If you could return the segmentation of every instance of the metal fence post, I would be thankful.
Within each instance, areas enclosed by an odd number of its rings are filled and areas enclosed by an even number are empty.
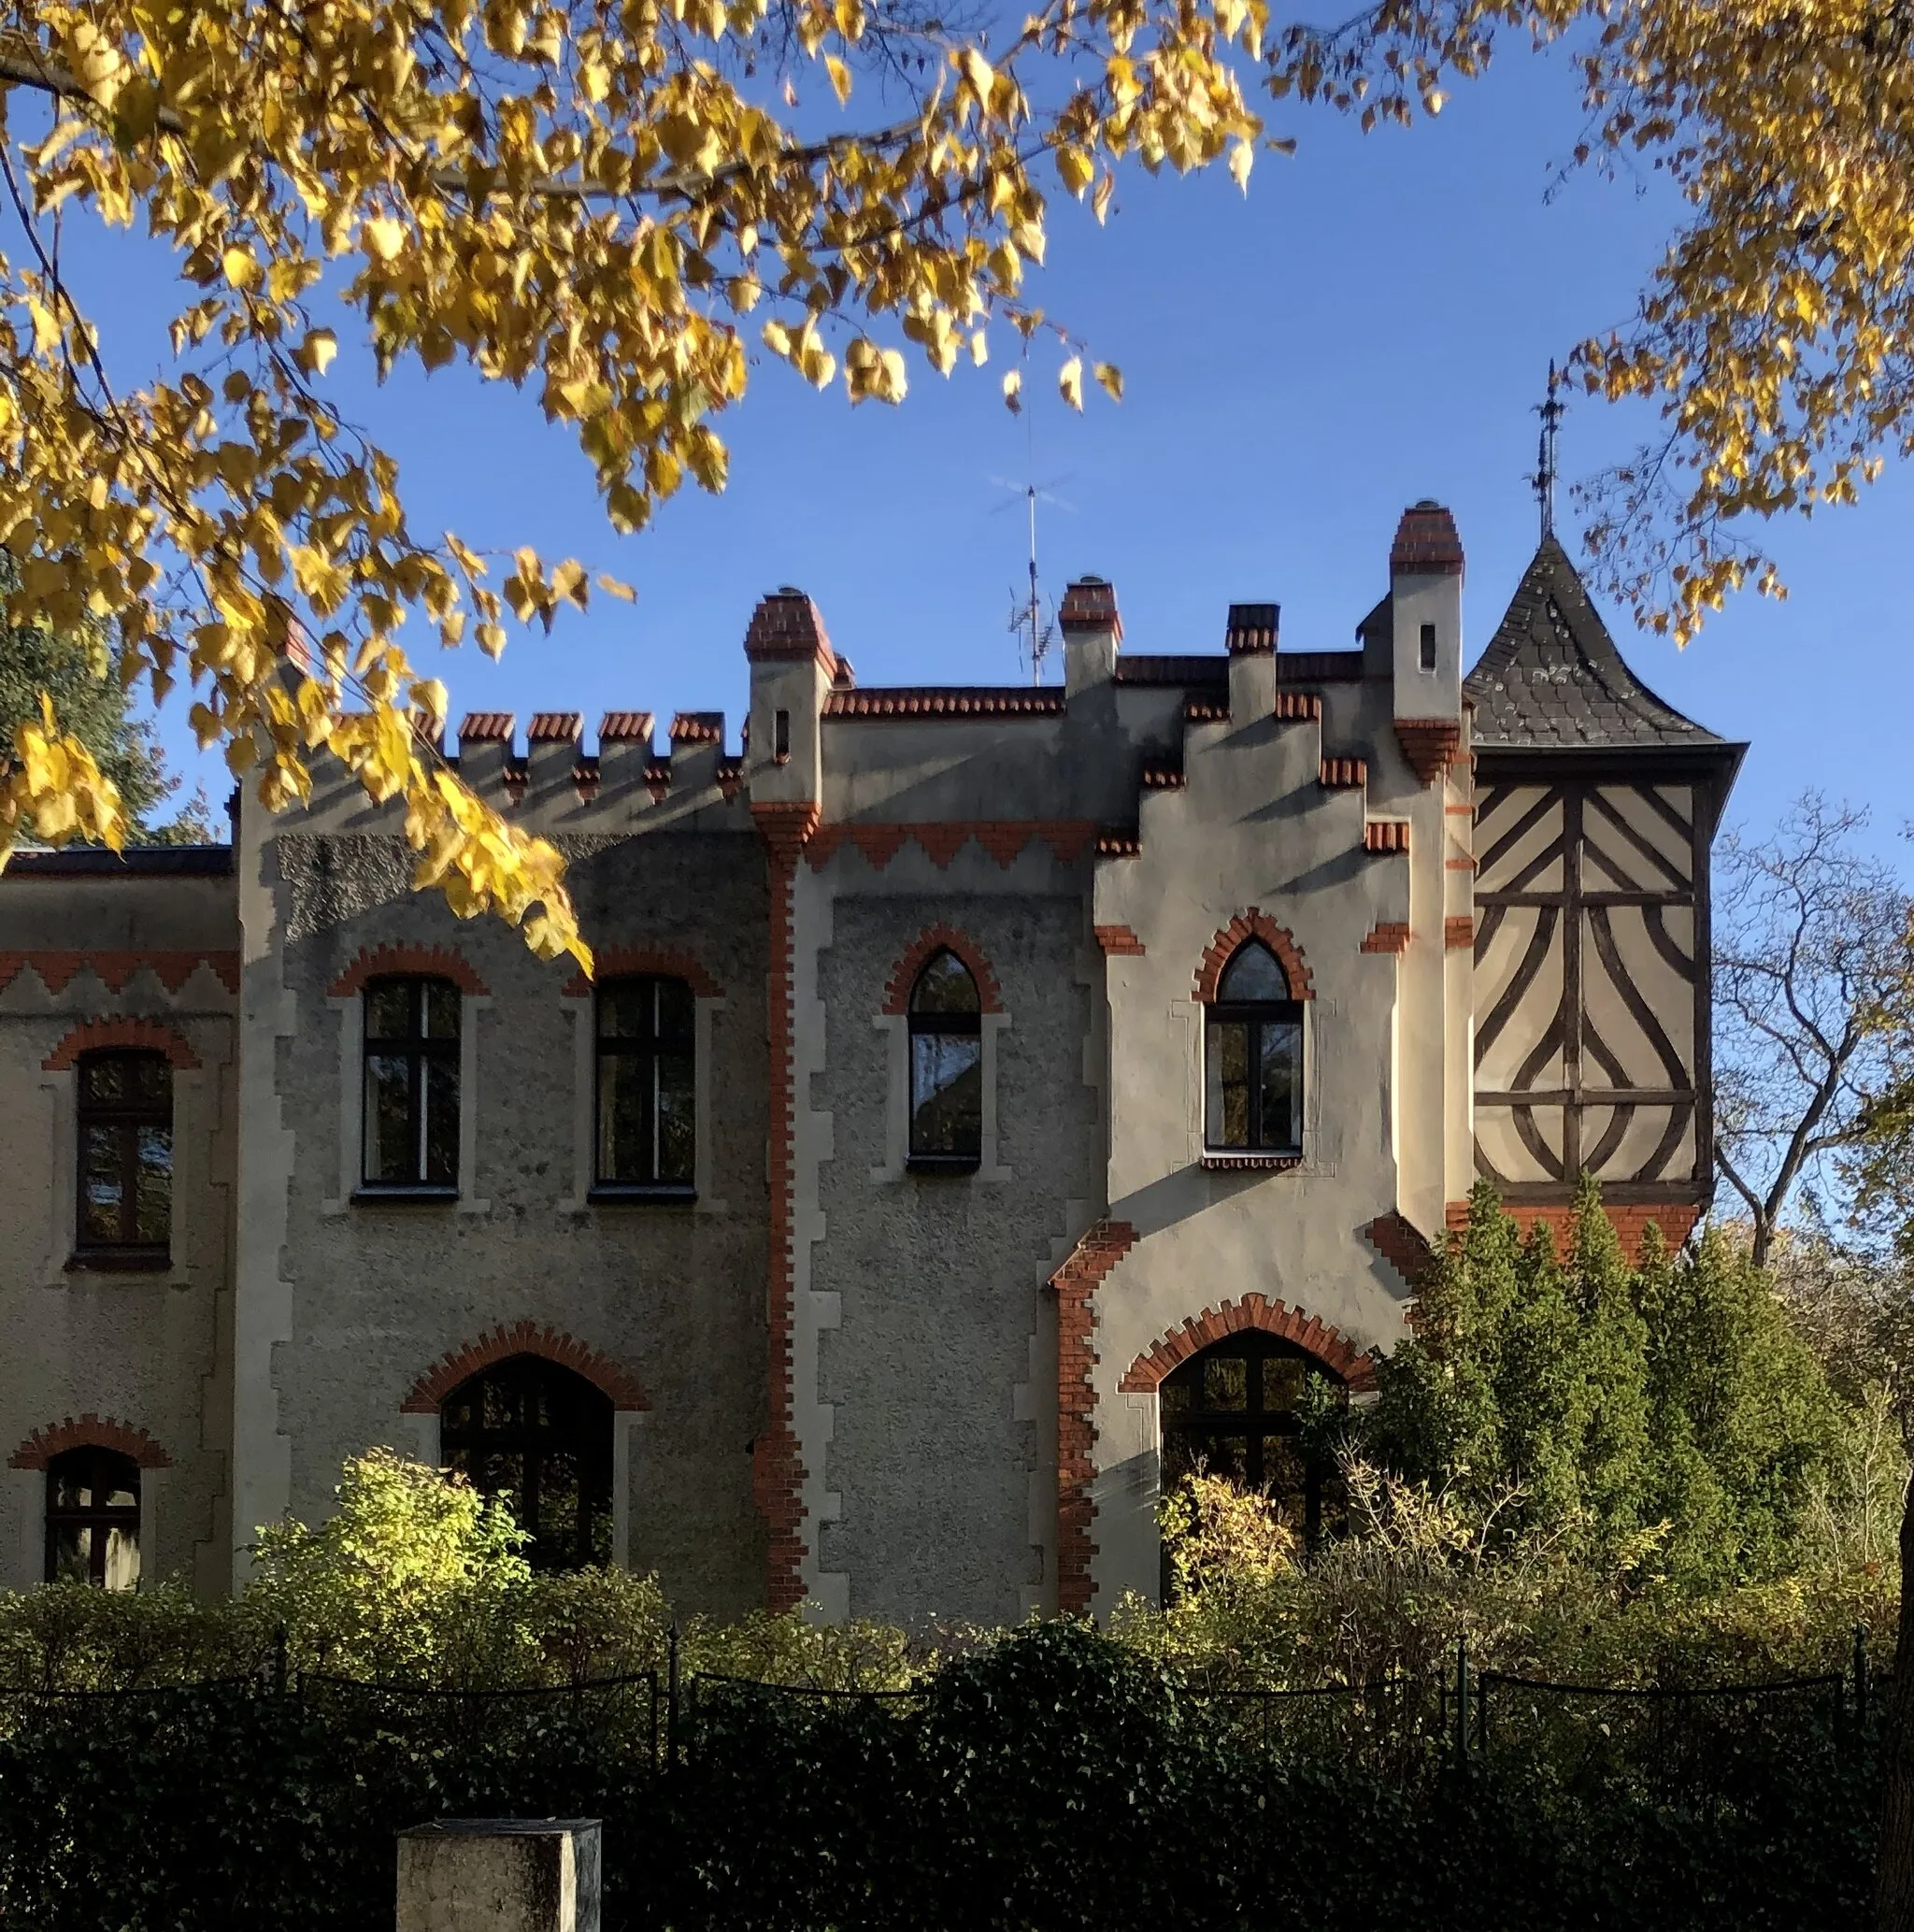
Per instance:
[[[1857,1621],[1852,1632],[1852,1657],[1855,1723],[1857,1737],[1864,1738],[1868,1719],[1869,1685],[1865,1626]]]
[[[678,1762],[680,1716],[680,1640],[678,1627],[675,1621],[669,1628],[667,1641],[666,1718],[665,1734],[665,1762],[667,1770],[674,1768]]]
[[[1455,1735],[1456,1764],[1459,1774],[1466,1774],[1468,1764],[1469,1667],[1466,1632],[1458,1637],[1456,1661],[1456,1693]]]

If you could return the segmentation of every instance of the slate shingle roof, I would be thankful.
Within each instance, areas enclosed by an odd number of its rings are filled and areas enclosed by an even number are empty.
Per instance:
[[[1719,746],[1724,741],[1666,705],[1630,672],[1562,545],[1552,535],[1544,537],[1489,646],[1464,684],[1476,708],[1471,739],[1476,749],[1551,750]]]

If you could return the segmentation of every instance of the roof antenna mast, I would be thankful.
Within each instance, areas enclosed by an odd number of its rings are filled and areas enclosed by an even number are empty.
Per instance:
[[[1547,400],[1535,409],[1541,420],[1537,471],[1530,479],[1536,494],[1540,515],[1540,534],[1545,540],[1554,535],[1554,497],[1557,474],[1557,429],[1565,406],[1557,398],[1562,378],[1552,358],[1549,366]]]
[[[1074,506],[1053,493],[1054,483],[1068,480],[1064,477],[1039,486],[1035,478],[1034,425],[1028,403],[1024,405],[1026,434],[1026,476],[1021,485],[993,477],[992,482],[1023,499],[1027,521],[1027,585],[1021,593],[1013,591],[1007,630],[1019,640],[1020,653],[1029,665],[1033,685],[1042,684],[1044,664],[1055,639],[1055,625],[1046,614],[1039,588],[1037,540],[1037,504],[1041,501],[1069,511]],[[1000,511],[1012,508],[1008,502],[998,506]],[[1023,353],[1027,366],[1028,348],[1026,341]]]

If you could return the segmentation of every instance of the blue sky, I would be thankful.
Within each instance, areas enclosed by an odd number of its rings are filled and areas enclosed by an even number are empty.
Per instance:
[[[1006,614],[1025,565],[1021,510],[993,479],[1061,479],[1039,528],[1047,593],[1088,570],[1115,580],[1132,651],[1217,650],[1231,600],[1278,600],[1287,647],[1339,647],[1386,584],[1386,550],[1402,506],[1428,494],[1453,508],[1467,554],[1467,651],[1485,643],[1536,540],[1529,486],[1545,366],[1583,334],[1622,322],[1678,208],[1652,178],[1577,177],[1548,192],[1582,123],[1567,64],[1510,50],[1485,81],[1459,89],[1437,122],[1364,136],[1325,113],[1283,113],[1271,129],[1300,137],[1298,156],[1261,158],[1245,199],[1228,181],[1126,179],[1107,228],[1060,204],[1036,299],[1125,372],[1128,399],[1075,416],[1055,400],[1053,350],[1034,350],[1029,422],[1012,420],[997,397],[1007,335],[990,367],[944,380],[913,365],[911,397],[897,410],[812,394],[781,367],[760,366],[746,402],[721,425],[732,447],[732,485],[721,499],[687,493],[637,538],[616,539],[599,513],[587,464],[528,398],[450,371],[373,386],[347,346],[335,368],[346,408],[398,456],[411,518],[421,531],[450,525],[474,545],[576,555],[636,585],[635,607],[606,599],[548,637],[519,632],[499,665],[468,649],[433,665],[450,687],[453,709],[583,710],[589,737],[608,708],[724,709],[734,749],[745,705],[744,627],[758,594],[785,582],[808,590],[862,682],[1017,681],[1022,673]],[[1684,652],[1607,613],[1635,670],[1668,700],[1720,733],[1753,743],[1730,815],[1761,828],[1807,785],[1874,808],[1878,843],[1895,853],[1914,800],[1904,730],[1913,678],[1895,558],[1907,556],[1914,481],[1901,465],[1855,508],[1766,532],[1793,593],[1782,605],[1744,594]],[[1562,433],[1563,471],[1570,480],[1628,452],[1650,419],[1578,395]],[[141,352],[168,290],[111,255],[91,264],[107,336]],[[173,714],[164,728],[176,761],[226,789]]]

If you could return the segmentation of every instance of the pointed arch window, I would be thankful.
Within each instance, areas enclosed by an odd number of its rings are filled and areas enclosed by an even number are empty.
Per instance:
[[[613,1402],[585,1377],[538,1355],[510,1355],[472,1376],[445,1397],[440,1412],[440,1453],[445,1465],[488,1496],[502,1496],[510,1503],[515,1522],[533,1538],[524,1554],[536,1569],[552,1571],[612,1563]]]
[[[975,978],[954,952],[945,947],[930,956],[916,978],[907,1005],[909,1043],[909,1165],[916,1169],[968,1173],[980,1166],[982,1140],[982,1066],[981,1001]]]
[[[1281,963],[1264,943],[1252,937],[1240,946],[1223,969],[1207,1017],[1205,1141],[1209,1149],[1231,1152],[1299,1155],[1303,1115],[1303,1013]]]

